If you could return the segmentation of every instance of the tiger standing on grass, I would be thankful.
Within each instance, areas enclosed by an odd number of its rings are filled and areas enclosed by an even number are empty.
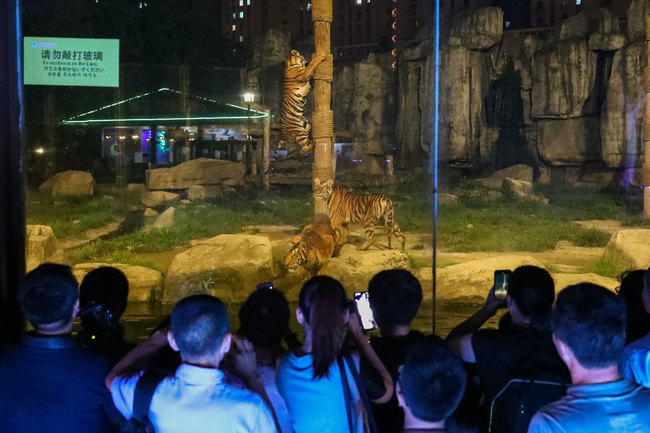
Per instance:
[[[296,153],[296,149],[291,149],[291,144],[297,145],[300,154],[305,154],[311,151],[315,145],[311,135],[311,123],[304,116],[305,107],[307,100],[307,96],[311,89],[310,81],[313,77],[317,67],[327,56],[323,53],[316,53],[307,67],[307,60],[297,50],[292,50],[286,62],[284,82],[284,91],[281,108],[281,139],[278,144],[279,149],[286,147],[290,155]]]
[[[390,198],[383,194],[352,195],[344,189],[337,187],[333,187],[333,181],[329,180],[323,183],[318,179],[314,179],[314,195],[327,202],[331,223],[335,236],[336,244],[344,244],[347,239],[347,230],[344,226],[348,223],[360,223],[364,228],[367,241],[356,249],[361,250],[366,250],[375,243],[375,225],[379,219],[383,217],[384,223],[388,230],[388,248],[392,248],[390,239],[393,234],[400,242],[402,251],[405,249],[405,239],[395,219],[393,204]]]
[[[315,224],[306,226],[300,236],[295,236],[292,241],[292,246],[285,259],[285,263],[288,270],[298,269],[305,278],[309,278],[323,274],[333,253],[335,244],[333,232],[329,217],[322,215],[316,218]]]

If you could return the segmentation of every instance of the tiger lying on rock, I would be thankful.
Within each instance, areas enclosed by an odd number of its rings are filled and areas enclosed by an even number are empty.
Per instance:
[[[348,223],[359,223],[363,225],[367,241],[356,249],[361,250],[366,250],[375,243],[375,225],[379,219],[383,217],[385,225],[388,229],[388,248],[391,248],[391,234],[395,236],[400,242],[402,251],[405,249],[405,239],[395,219],[394,210],[391,199],[382,194],[352,195],[344,189],[337,187],[333,187],[333,181],[329,180],[322,183],[317,177],[314,181],[314,196],[321,198],[327,202],[331,224],[334,232],[336,244],[344,244],[347,239],[347,230],[344,226]]]
[[[298,269],[305,278],[323,274],[332,255],[335,245],[333,232],[328,216],[320,216],[313,225],[306,226],[300,236],[295,236],[292,240],[293,246],[288,253],[285,259],[286,269],[293,270]]]

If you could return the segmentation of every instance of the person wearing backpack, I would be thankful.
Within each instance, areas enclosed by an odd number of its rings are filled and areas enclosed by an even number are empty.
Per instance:
[[[149,420],[157,433],[206,433],[231,432],[276,433],[276,423],[263,398],[265,394],[260,378],[253,373],[244,378],[249,389],[241,389],[225,382],[223,372],[219,368],[224,355],[230,350],[233,339],[230,333],[228,316],[225,305],[217,298],[207,295],[194,295],[181,300],[174,308],[171,318],[171,330],[158,330],[147,341],[138,346],[117,364],[106,378],[106,386],[110,389],[115,405],[126,419],[133,418],[136,389],[143,374],[142,370],[155,353],[168,344],[180,353],[182,362],[173,376],[164,378],[155,388],[148,411]],[[251,365],[255,367],[253,347],[246,341],[234,341],[238,352],[248,354],[253,361]]]

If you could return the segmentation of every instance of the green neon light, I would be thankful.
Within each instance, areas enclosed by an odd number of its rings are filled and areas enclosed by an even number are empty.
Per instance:
[[[183,96],[187,96],[213,103],[220,104],[220,102],[212,99],[185,93],[164,87],[154,91],[141,94],[83,113],[74,116],[67,120],[62,120],[61,123],[66,124],[77,124],[100,123],[118,122],[163,121],[212,120],[260,119],[270,115],[262,111],[227,103],[225,105],[247,111],[256,113],[259,115],[235,116],[195,117],[159,118],[125,119],[107,119],[73,120],[85,116],[135,100],[160,92],[166,91],[178,94]]]
[[[194,117],[181,117],[159,118],[144,118],[122,119],[103,119],[81,120],[63,120],[62,123],[67,124],[76,124],[99,123],[107,123],[114,122],[112,123],[127,122],[147,122],[170,121],[180,121],[203,120],[216,120],[257,119],[266,117],[268,114],[263,115],[265,116],[260,115],[250,116],[216,116]]]

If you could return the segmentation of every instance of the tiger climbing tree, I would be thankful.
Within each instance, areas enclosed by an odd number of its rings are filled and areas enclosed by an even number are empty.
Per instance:
[[[333,139],[334,134],[333,127],[333,112],[331,108],[331,85],[333,78],[333,57],[330,51],[330,30],[333,16],[332,9],[332,0],[314,0],[312,4],[312,20],[314,24],[315,48],[316,53],[322,53],[326,55],[325,59],[317,67],[314,78],[315,111],[312,118],[312,136],[315,143],[312,182],[318,179],[322,182],[335,179],[335,165]],[[327,203],[322,199],[315,196],[315,214],[328,214]]]

